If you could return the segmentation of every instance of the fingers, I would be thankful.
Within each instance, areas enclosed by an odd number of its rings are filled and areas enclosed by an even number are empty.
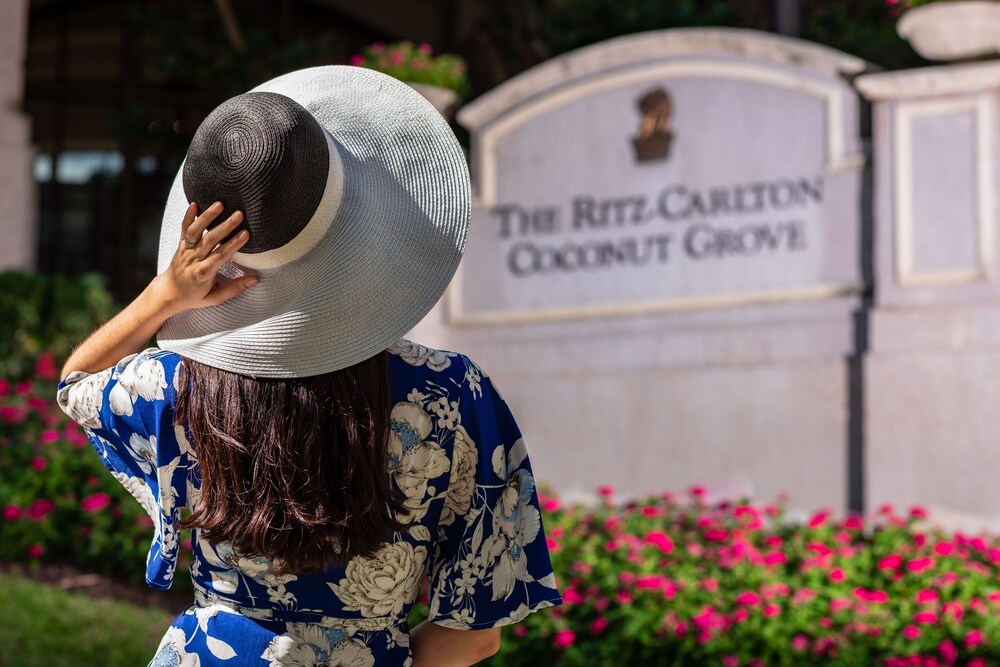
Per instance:
[[[244,276],[244,277],[234,280],[224,285],[218,284],[206,295],[203,305],[217,305],[244,292],[255,285],[259,282],[258,278],[254,276]]]
[[[205,231],[209,226],[223,210],[223,206],[221,202],[215,202],[199,215],[195,218],[188,228],[186,234],[182,234],[182,243],[186,238],[189,242],[196,242],[201,239]],[[208,248],[209,252],[214,246]]]
[[[231,239],[220,246],[211,256],[216,257],[219,264],[226,262],[249,240],[249,231],[243,230]],[[221,225],[215,229],[222,229]]]
[[[191,224],[195,219],[197,215],[197,205],[195,202],[191,202],[188,206],[183,217],[181,227],[181,244],[186,239],[192,238],[187,236]]]
[[[229,218],[206,233],[202,239],[200,251],[201,256],[204,257],[211,253],[213,249],[236,229],[243,222],[243,215],[241,211],[235,211]]]

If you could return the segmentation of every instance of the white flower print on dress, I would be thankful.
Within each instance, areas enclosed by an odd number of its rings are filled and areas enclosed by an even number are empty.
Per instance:
[[[459,403],[456,401],[450,401],[445,397],[441,397],[431,403],[428,408],[438,416],[438,427],[451,430],[461,423],[461,414],[459,410]]]
[[[351,637],[343,628],[324,628],[315,624],[289,623],[284,633],[273,638],[261,656],[262,659],[269,661],[269,667],[374,667],[374,656],[365,643]]]
[[[437,350],[421,345],[405,339],[401,339],[388,348],[388,352],[396,355],[408,364],[419,367],[424,365],[435,371],[442,371],[448,369],[451,364],[451,358],[458,356],[454,353]]]
[[[418,404],[404,402],[396,404],[391,413],[387,468],[405,498],[404,503],[408,520],[417,521],[424,516],[431,498],[427,498],[428,491],[433,492],[433,488],[429,486],[429,481],[442,475],[449,470],[449,462],[445,452],[437,443],[425,439],[430,435],[433,425],[431,418]]]
[[[338,584],[328,583],[331,589],[343,603],[346,610],[359,612],[365,617],[399,616],[405,605],[410,603],[416,598],[423,573],[427,550],[422,546],[415,548],[407,542],[397,542],[385,545],[370,558],[355,557],[346,565],[345,576]]]
[[[158,359],[150,358],[147,350],[129,361],[118,375],[117,382],[109,394],[109,400],[112,411],[116,414],[127,416],[131,415],[136,401],[140,396],[147,401],[164,400],[164,395],[163,391],[167,386],[163,365]]]
[[[198,655],[187,653],[186,648],[187,642],[184,631],[178,628],[171,627],[166,632],[153,659],[148,667],[200,667],[201,663]]]
[[[469,510],[475,485],[475,476],[478,465],[478,451],[475,444],[464,427],[458,426],[454,431],[453,448],[450,480],[439,524],[444,525],[449,525],[454,522],[457,516],[464,516]]]
[[[69,374],[66,379],[66,384],[57,394],[57,402],[66,413],[83,428],[93,430],[101,427],[100,412],[103,402],[104,391],[111,374],[111,368],[96,374],[89,375],[81,371],[75,371]]]
[[[494,510],[493,519],[493,532],[482,546],[489,563],[497,559],[493,572],[492,600],[504,599],[512,593],[516,581],[531,582],[534,578],[529,571],[524,547],[535,540],[540,531],[541,523],[540,513],[532,502],[535,486],[532,474],[521,466],[528,456],[523,439],[518,439],[504,458],[502,445],[495,448],[492,460],[494,471],[506,484]]]

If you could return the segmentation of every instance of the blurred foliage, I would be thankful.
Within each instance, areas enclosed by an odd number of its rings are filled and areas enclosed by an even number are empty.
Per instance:
[[[32,372],[36,359],[44,352],[50,352],[60,364],[65,361],[72,349],[96,328],[113,316],[117,309],[100,275],[90,274],[78,278],[30,274],[14,271],[0,272],[0,377],[15,381],[25,378]]]
[[[355,55],[350,61],[351,65],[365,67],[379,71],[406,82],[433,85],[450,89],[463,97],[467,95],[469,84],[464,60],[457,56],[448,54],[434,55],[430,44],[422,43],[418,46],[409,40],[387,45],[381,42],[377,42],[364,49],[363,54]]]
[[[623,35],[670,28],[716,26],[769,30],[773,25],[772,0],[680,0],[673,2],[658,0],[511,0],[495,4],[479,28],[495,52],[492,62],[494,80],[510,77],[540,62],[578,48]],[[907,68],[927,64],[896,34],[894,13],[884,0],[800,0],[801,38],[814,41],[859,57],[887,69]],[[473,70],[473,79],[478,84],[490,79]]]

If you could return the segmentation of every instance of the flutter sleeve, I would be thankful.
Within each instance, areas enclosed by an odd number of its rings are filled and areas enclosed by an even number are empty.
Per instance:
[[[105,467],[141,505],[153,521],[155,533],[147,558],[146,581],[153,588],[167,589],[172,582],[178,555],[180,510],[186,503],[187,475],[193,471],[193,452],[182,426],[173,426],[180,356],[174,353],[152,348],[127,357],[112,368],[97,373],[71,372],[57,387],[57,401],[67,415],[82,426]]]
[[[511,412],[490,380],[470,362],[459,404],[460,426],[456,428],[450,480],[443,512],[438,525],[438,541],[429,568],[429,621],[455,629],[478,629],[498,627],[521,620],[532,611],[561,604],[549,556],[535,484],[525,444]]]

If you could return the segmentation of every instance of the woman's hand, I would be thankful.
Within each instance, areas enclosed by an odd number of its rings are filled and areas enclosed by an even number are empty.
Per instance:
[[[97,372],[113,365],[126,356],[140,351],[168,318],[184,310],[218,304],[239,294],[258,282],[255,276],[245,276],[224,284],[216,284],[217,271],[248,241],[249,235],[246,231],[219,245],[242,222],[243,216],[239,211],[212,230],[204,232],[222,210],[222,204],[216,203],[198,217],[196,204],[189,205],[182,222],[181,239],[169,267],[154,279],[134,301],[77,347],[63,367],[62,378],[74,371]]]
[[[237,211],[226,220],[210,231],[205,231],[222,211],[223,205],[217,202],[197,216],[197,205],[193,202],[188,207],[181,225],[180,241],[168,268],[156,278],[158,291],[172,313],[219,304],[243,292],[259,282],[255,276],[245,276],[224,284],[215,283],[218,270],[249,240],[249,233],[244,230],[224,243],[221,242],[234,231],[243,220],[243,212]]]

